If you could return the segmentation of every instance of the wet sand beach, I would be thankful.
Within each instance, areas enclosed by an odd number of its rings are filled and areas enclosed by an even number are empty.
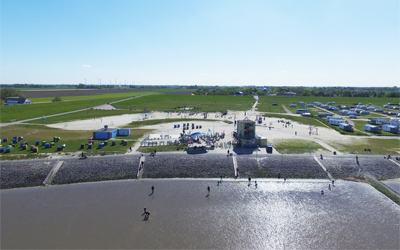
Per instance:
[[[47,248],[76,249],[92,248],[99,249],[177,248],[194,249],[386,249],[398,249],[400,240],[400,207],[367,184],[343,181],[339,180],[330,192],[328,188],[329,180],[307,180],[257,179],[259,186],[255,188],[254,181],[250,187],[245,179],[238,182],[231,179],[224,180],[221,185],[217,186],[217,179],[148,179],[140,181],[128,180],[53,186],[45,188],[29,188],[1,190],[1,249],[15,248],[43,249]],[[144,205],[151,214],[148,221],[143,221],[143,211]],[[208,185],[211,189],[209,197],[206,197]],[[151,186],[155,186],[155,192],[151,196]],[[325,195],[320,194],[321,189],[325,190]]]

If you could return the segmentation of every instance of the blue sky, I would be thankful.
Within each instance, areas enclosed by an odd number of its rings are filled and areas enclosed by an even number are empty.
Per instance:
[[[241,86],[245,85],[274,86],[399,86],[400,74],[400,5],[398,0],[333,0],[275,1],[261,0],[198,0],[194,1],[156,0],[115,0],[111,1],[89,0],[1,0],[1,83],[70,84],[85,83],[98,84],[100,78],[102,84],[116,84],[187,85],[218,85]]]

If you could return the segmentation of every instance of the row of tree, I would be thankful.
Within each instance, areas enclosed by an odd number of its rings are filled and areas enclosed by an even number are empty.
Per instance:
[[[16,97],[25,98],[25,97],[19,90],[12,88],[1,88],[0,91],[1,102],[3,102],[9,97]]]
[[[388,88],[377,88],[335,87],[266,87],[203,87],[197,88],[194,92],[194,94],[199,95],[233,95],[241,92],[245,95],[251,95],[255,94],[259,95],[286,95],[289,93],[294,93],[298,96],[312,96],[333,97],[337,96],[346,97],[391,97],[393,98],[400,97],[400,93],[398,87]]]
[[[399,90],[397,87],[389,88],[360,88],[350,87],[352,88],[344,87],[314,87],[310,88],[304,87],[277,87],[269,90],[269,94],[275,94],[279,95],[284,94],[288,92],[295,92],[299,96],[320,96],[333,97],[337,96],[344,97],[391,97],[395,98],[400,96]]]

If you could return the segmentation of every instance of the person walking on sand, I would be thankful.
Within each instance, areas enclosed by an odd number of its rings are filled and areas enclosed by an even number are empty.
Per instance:
[[[153,195],[154,193],[154,186],[151,187],[152,193]]]
[[[146,205],[144,208],[144,214],[146,214],[147,210]]]
[[[208,195],[210,192],[210,186],[207,187]]]

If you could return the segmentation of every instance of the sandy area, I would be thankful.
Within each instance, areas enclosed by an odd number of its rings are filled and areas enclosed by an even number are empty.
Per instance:
[[[99,129],[106,125],[110,127],[117,128],[125,126],[134,121],[141,121],[147,119],[189,118],[198,119],[204,119],[204,121],[194,121],[188,123],[195,123],[195,125],[201,125],[203,129],[196,129],[190,132],[202,132],[207,133],[209,129],[213,132],[223,133],[224,131],[227,136],[221,142],[227,142],[231,140],[234,129],[234,123],[228,124],[222,121],[226,120],[234,122],[234,120],[241,120],[247,117],[253,121],[260,113],[253,111],[229,111],[226,117],[221,117],[221,113],[208,113],[208,118],[205,120],[202,113],[190,115],[186,113],[170,112],[172,113],[160,112],[151,112],[146,115],[142,114],[131,114],[76,121],[47,125],[50,127],[71,130],[90,130],[94,131]],[[311,127],[311,135],[310,132],[310,126],[293,122],[289,125],[279,122],[277,118],[265,118],[262,124],[256,126],[256,134],[267,138],[272,143],[280,139],[298,139],[311,140],[320,144],[331,151],[339,151],[331,147],[324,142],[329,141],[337,141],[349,143],[354,139],[350,136],[344,136],[334,130],[324,127]],[[182,131],[182,126],[183,122],[180,122],[180,128],[173,128],[177,122],[161,124],[141,127],[143,128],[156,130],[152,132],[164,135],[179,135]],[[207,119],[219,120],[219,122],[213,121],[207,121]]]

